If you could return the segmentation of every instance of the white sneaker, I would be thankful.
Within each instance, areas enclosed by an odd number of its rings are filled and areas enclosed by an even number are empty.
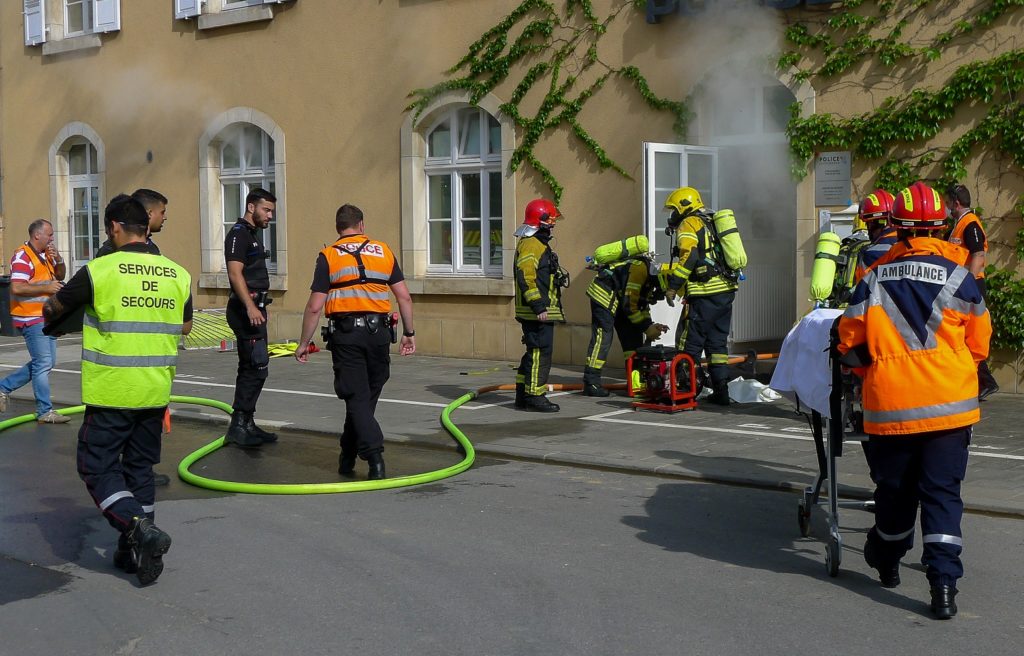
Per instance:
[[[8,404],[9,398],[9,393],[7,393],[0,391],[0,413],[6,412]]]
[[[37,422],[41,424],[61,424],[70,422],[70,418],[66,416],[58,414],[55,410],[51,410],[46,413],[37,417]]]

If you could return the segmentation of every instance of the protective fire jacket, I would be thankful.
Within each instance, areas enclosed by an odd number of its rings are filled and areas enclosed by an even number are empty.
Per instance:
[[[647,296],[650,290],[649,264],[643,260],[630,258],[622,261],[613,263],[602,268],[587,289],[587,296],[614,315],[618,312],[622,312],[630,322],[644,330],[652,324]]]
[[[565,320],[561,302],[561,288],[558,282],[560,276],[557,257],[548,245],[547,240],[538,233],[532,236],[520,238],[517,246],[514,267],[516,286],[516,318],[536,321],[542,312],[548,311],[548,321],[560,322]]]
[[[350,235],[338,239],[335,243],[321,251],[327,261],[330,278],[330,289],[325,306],[327,316],[345,313],[386,313],[390,311],[390,302],[388,282],[394,270],[396,257],[384,242],[373,241],[362,235]]]
[[[969,211],[962,215],[958,220],[946,239],[951,243],[962,247],[966,251],[963,240],[964,233],[972,223],[976,223],[983,236],[985,233],[979,218],[974,212]],[[965,259],[961,263],[965,265],[970,256],[970,252],[966,252]],[[984,251],[987,255],[988,249],[987,237],[984,242]],[[983,268],[976,277],[981,278],[986,276]]]
[[[738,290],[738,283],[727,279],[718,273],[715,264],[713,236],[699,215],[694,214],[684,218],[679,226],[676,239],[678,258],[672,267],[669,282],[669,289],[679,290],[687,284],[687,296],[706,296]],[[720,266],[726,266],[723,261]]]
[[[169,403],[172,380],[175,372],[184,311],[190,292],[190,275],[185,269],[163,256],[129,251],[119,251],[91,261],[86,265],[93,292],[93,304],[86,307],[83,323],[82,374],[82,396],[85,405],[131,409],[164,407]]]
[[[979,422],[977,363],[987,358],[992,327],[980,290],[968,270],[956,263],[956,247],[937,239],[922,237],[898,241],[861,280],[838,326],[841,353],[866,354],[871,363],[856,371],[864,377],[863,400],[865,432],[872,435],[903,435],[964,427]]]
[[[10,296],[10,312],[13,320],[27,320],[43,316],[43,306],[50,296],[44,295],[17,295],[12,292]],[[15,251],[15,259],[18,252],[24,252],[26,257],[31,263],[33,267],[33,275],[27,284],[34,284],[47,281],[56,280],[55,270],[49,261],[40,258],[31,245],[25,244]]]
[[[884,229],[882,233],[868,246],[862,249],[859,253],[855,275],[855,283],[859,283],[866,273],[868,269],[876,263],[878,259],[885,255],[898,240],[897,235],[897,229],[891,226]]]

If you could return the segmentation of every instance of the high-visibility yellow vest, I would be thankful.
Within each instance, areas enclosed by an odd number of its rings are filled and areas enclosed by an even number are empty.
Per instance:
[[[187,271],[166,257],[145,253],[118,251],[87,263],[93,290],[93,304],[86,308],[83,324],[82,375],[82,395],[84,404],[103,407],[135,409],[162,407],[168,404],[176,366],[184,309],[189,297],[191,278]]]

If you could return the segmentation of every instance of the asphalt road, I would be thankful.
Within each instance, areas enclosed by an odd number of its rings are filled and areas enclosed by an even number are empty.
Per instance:
[[[431,485],[383,492],[295,497],[230,495],[191,488],[176,480],[158,494],[157,523],[175,538],[158,583],[143,589],[109,563],[114,537],[74,474],[74,423],[66,427],[25,426],[0,434],[0,654],[464,654],[468,655],[587,654],[820,654],[939,653],[1019,654],[1024,635],[1020,606],[1024,584],[1020,568],[1024,521],[975,515],[965,517],[967,577],[961,582],[960,615],[951,622],[931,621],[926,607],[927,585],[913,551],[898,590],[880,589],[859,553],[871,515],[849,510],[841,516],[846,549],[840,577],[827,577],[823,556],[824,523],[817,512],[811,539],[798,537],[795,494],[487,458],[460,476]],[[328,438],[287,434],[258,458],[232,448],[199,463],[206,475],[295,482],[333,480],[337,444]],[[459,460],[454,452],[394,446],[388,450],[389,469],[396,474],[444,466]],[[214,437],[207,427],[178,423],[166,445],[166,473],[178,456]]]

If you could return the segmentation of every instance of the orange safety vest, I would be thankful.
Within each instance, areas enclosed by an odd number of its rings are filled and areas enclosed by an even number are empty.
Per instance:
[[[865,432],[871,435],[893,435],[914,434],[965,427],[979,422],[977,363],[987,358],[992,330],[990,318],[979,290],[970,280],[970,273],[956,262],[960,248],[939,239],[919,238],[898,241],[868,272],[856,289],[838,326],[840,353],[866,347],[871,363],[862,370],[864,381],[862,392]]]
[[[968,211],[958,220],[948,236],[947,241],[961,247],[966,255],[965,259],[959,263],[964,266],[968,265],[966,261],[970,258],[970,254],[963,245],[963,236],[968,226],[972,223],[977,223],[982,232],[983,236],[985,235],[984,229],[979,218],[975,213]],[[987,255],[988,250],[987,235],[984,244],[984,251]],[[977,277],[982,279],[986,276],[983,268]]]
[[[341,238],[333,244],[321,251],[327,261],[330,279],[330,289],[324,310],[328,316],[349,313],[386,313],[390,311],[390,303],[388,282],[392,275],[395,265],[395,256],[385,243],[371,240],[363,235],[350,235]]]
[[[12,292],[10,298],[10,313],[14,321],[26,321],[42,317],[44,304],[49,299],[48,295],[25,296],[17,295]],[[29,244],[25,244],[14,253],[17,258],[17,253],[23,251],[31,262],[33,269],[33,274],[28,284],[46,281],[56,280],[55,270],[48,260],[40,258]]]

